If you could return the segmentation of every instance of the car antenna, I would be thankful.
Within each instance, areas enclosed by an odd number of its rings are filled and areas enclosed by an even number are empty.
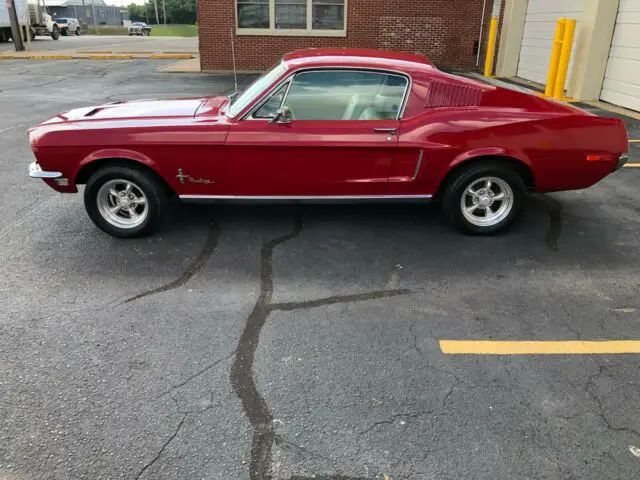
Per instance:
[[[231,41],[231,45],[232,61],[233,65],[234,85],[234,94],[237,95],[238,91],[237,72],[236,67],[235,54],[234,43],[233,32],[231,29],[230,33]]]

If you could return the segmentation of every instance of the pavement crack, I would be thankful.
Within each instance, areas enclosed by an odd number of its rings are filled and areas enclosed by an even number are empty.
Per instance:
[[[179,383],[172,386],[167,390],[156,397],[158,399],[163,397],[169,394],[175,390],[185,385],[194,379],[200,376],[218,365],[222,362],[231,358],[235,353],[233,350],[232,352],[213,362],[209,364],[193,374],[188,377],[184,380]]]
[[[293,229],[288,233],[264,243],[261,250],[260,294],[252,311],[249,316],[235,351],[235,358],[231,368],[230,379],[234,391],[241,401],[246,416],[251,424],[253,431],[249,472],[251,480],[266,480],[271,478],[271,453],[275,438],[275,433],[273,423],[273,417],[266,402],[257,389],[253,374],[253,365],[261,331],[270,312],[270,304],[273,292],[273,251],[277,246],[295,238],[302,232],[303,225],[301,217],[297,216],[294,221]]]
[[[326,456],[310,450],[303,446],[295,444],[295,443],[288,440],[284,437],[280,435],[275,435],[275,445],[285,445],[290,446],[300,451],[305,453],[311,457],[326,460],[331,462],[333,460]]]
[[[571,326],[567,321],[563,322],[566,328],[576,335],[577,340],[582,340],[581,336],[582,334]],[[575,321],[575,320],[574,316],[570,313],[564,302],[565,301],[560,300],[560,305],[563,310],[567,316],[570,320]]]
[[[599,364],[595,359],[592,359],[598,367],[599,371],[589,377],[585,386],[585,391],[596,403],[598,407],[598,416],[602,419],[608,430],[619,432],[625,432],[634,434],[640,437],[640,432],[634,428],[628,427],[615,427],[607,417],[606,412],[599,395],[592,390],[594,383],[603,373],[607,369],[618,365],[612,365],[608,366]]]
[[[172,290],[181,286],[188,282],[204,265],[212,255],[216,248],[219,240],[220,230],[217,224],[211,223],[209,226],[209,233],[201,251],[195,260],[187,267],[179,278],[171,282],[156,288],[143,292],[124,300],[121,304],[126,304],[144,297]]]
[[[373,423],[372,425],[359,432],[358,435],[363,435],[382,425],[392,425],[396,420],[404,418],[418,418],[435,412],[443,409],[446,405],[455,388],[462,382],[460,380],[456,380],[451,386],[438,406],[428,410],[418,412],[400,413],[394,414],[387,419]]]
[[[362,477],[355,477],[338,474],[334,474],[330,475],[314,475],[310,476],[302,475],[294,475],[289,478],[289,480],[371,480],[370,478]]]
[[[312,300],[278,303],[272,303],[273,291],[273,253],[276,247],[299,236],[303,229],[302,217],[298,214],[295,218],[292,230],[288,233],[263,243],[261,250],[260,291],[253,309],[249,315],[235,350],[235,357],[231,367],[230,380],[233,389],[242,404],[243,410],[253,429],[249,468],[249,480],[268,480],[272,479],[271,468],[271,458],[273,446],[279,439],[275,432],[272,414],[265,400],[258,390],[255,382],[253,367],[261,332],[270,313],[277,311],[290,311],[390,297],[411,294],[413,290],[403,289],[382,290],[357,294],[334,296]],[[319,480],[368,480],[335,474],[327,476],[317,475],[310,477]],[[293,476],[290,480],[303,480],[308,477]],[[419,414],[408,413],[407,418]],[[445,396],[445,400],[450,395],[451,391]],[[301,447],[291,444],[297,448]]]
[[[188,414],[184,414],[173,433],[165,442],[154,458],[142,468],[135,478],[136,480],[140,479],[147,469],[154,465],[156,461],[160,458],[164,451],[172,441],[176,438],[186,419]]]
[[[270,306],[270,311],[288,311],[315,308],[324,306],[370,300],[405,295],[413,293],[413,290],[407,289],[394,289],[390,290],[383,290],[357,294],[343,295],[334,296],[312,300],[293,302],[276,303]]]

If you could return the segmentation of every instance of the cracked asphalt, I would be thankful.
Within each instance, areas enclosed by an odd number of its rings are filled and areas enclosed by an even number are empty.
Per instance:
[[[61,195],[26,177],[26,166],[32,159],[25,137],[26,128],[65,109],[117,99],[210,95],[230,92],[233,82],[229,76],[155,74],[162,62],[138,61],[117,62],[2,62],[0,81],[0,375],[0,479],[106,479],[343,480],[520,479],[631,479],[640,477],[640,419],[640,360],[637,355],[446,356],[439,350],[438,339],[563,340],[640,339],[640,189],[640,169],[626,168],[586,191],[532,196],[523,219],[507,234],[491,238],[470,238],[447,229],[436,207],[413,205],[333,206],[178,206],[164,230],[155,237],[129,241],[116,240],[95,229],[84,213],[80,195]],[[640,162],[640,146],[631,146],[631,161]],[[632,136],[639,126],[629,119]]]

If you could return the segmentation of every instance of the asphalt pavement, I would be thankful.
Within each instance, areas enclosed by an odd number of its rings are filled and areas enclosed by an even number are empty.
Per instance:
[[[396,480],[631,479],[640,477],[640,359],[638,355],[446,355],[440,347],[440,340],[640,340],[640,188],[640,168],[625,168],[586,191],[532,196],[522,219],[509,233],[491,238],[472,238],[449,230],[436,207],[416,205],[330,206],[177,206],[163,232],[151,238],[123,241],[104,235],[87,220],[80,195],[60,195],[25,174],[32,157],[25,134],[28,127],[70,108],[108,101],[155,97],[195,96],[230,92],[234,81],[228,76],[161,74],[154,70],[164,62],[135,60],[119,62],[70,62],[2,61],[0,95],[0,366],[0,479],[151,479]],[[640,162],[640,153],[633,146],[631,161]]]

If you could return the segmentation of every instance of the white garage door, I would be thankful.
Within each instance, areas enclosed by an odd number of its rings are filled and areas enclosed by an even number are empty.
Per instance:
[[[607,65],[601,96],[602,100],[627,108],[640,111],[640,0],[621,0]]]
[[[577,19],[578,25],[574,39],[574,48],[583,8],[583,0],[529,0],[528,5],[522,42],[517,73],[518,77],[544,84],[547,79],[550,58],[557,21],[561,17]],[[573,60],[572,56],[567,80],[570,76]]]

